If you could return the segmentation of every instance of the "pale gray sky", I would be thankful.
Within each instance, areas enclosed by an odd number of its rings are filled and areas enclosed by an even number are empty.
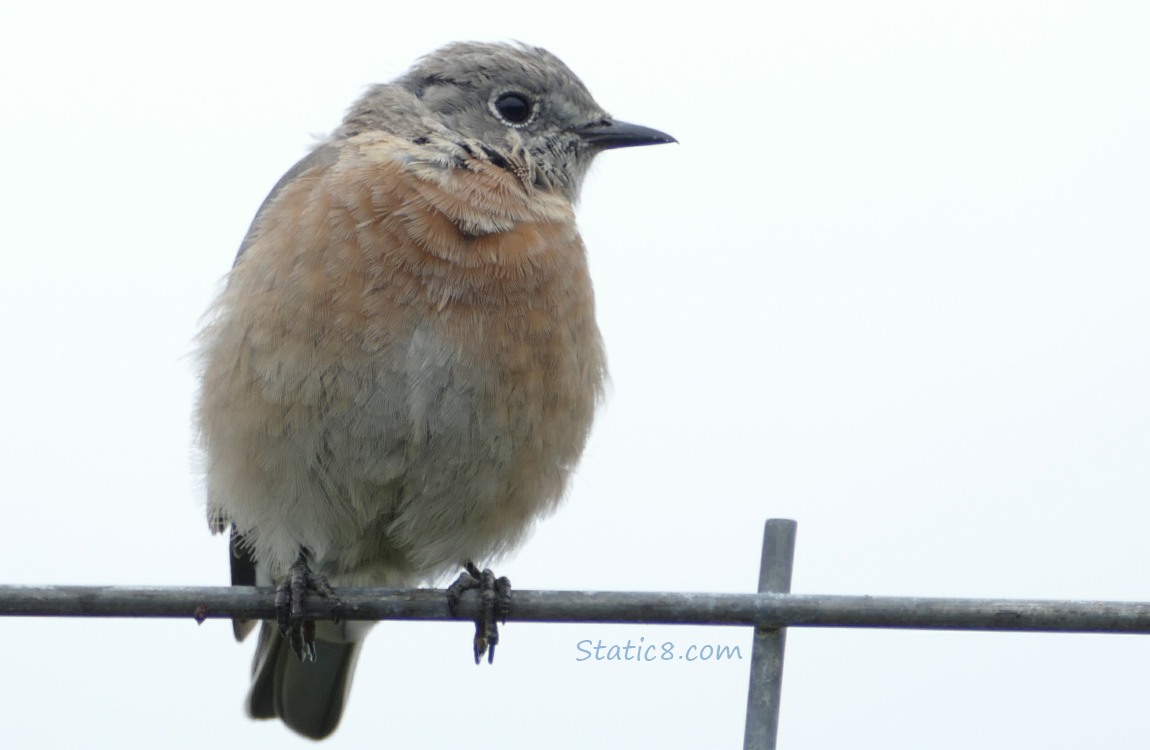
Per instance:
[[[591,258],[614,383],[566,505],[499,569],[523,589],[753,591],[764,519],[789,516],[800,522],[793,590],[808,593],[1150,600],[1150,7],[1140,0],[736,3],[582,3],[566,9],[513,2],[442,3],[8,3],[0,14],[0,130],[6,149],[0,191],[0,341],[0,477],[8,530],[0,547],[0,583],[216,585],[227,582],[225,542],[206,533],[190,438],[191,338],[262,197],[318,133],[329,131],[365,84],[397,76],[417,57],[448,41],[517,39],[548,48],[564,59],[612,114],[675,134],[681,145],[604,154],[586,184],[579,217]],[[578,663],[581,639],[750,646],[745,629],[509,624],[494,668],[470,663],[468,624],[386,624],[370,637],[335,747],[497,744],[503,747],[739,747],[748,663]],[[1144,747],[1150,744],[1150,637],[791,630],[782,708],[781,748]],[[278,724],[249,722],[241,712],[252,644],[235,645],[224,622],[5,620],[0,735],[6,748],[305,746]]]

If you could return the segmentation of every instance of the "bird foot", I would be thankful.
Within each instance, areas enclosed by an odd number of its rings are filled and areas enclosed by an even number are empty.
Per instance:
[[[289,567],[287,577],[278,585],[275,604],[278,626],[282,636],[288,638],[292,650],[300,661],[315,661],[316,620],[304,617],[306,596],[310,590],[330,602],[332,620],[339,622],[338,612],[340,602],[326,577],[312,572],[302,552],[296,562]]]
[[[455,617],[463,593],[475,589],[480,590],[480,613],[475,622],[476,629],[473,643],[475,662],[479,664],[483,655],[487,654],[489,664],[493,662],[495,648],[499,641],[497,620],[504,624],[511,609],[511,583],[507,577],[497,577],[490,569],[479,570],[474,563],[468,562],[463,573],[447,588],[449,612]]]

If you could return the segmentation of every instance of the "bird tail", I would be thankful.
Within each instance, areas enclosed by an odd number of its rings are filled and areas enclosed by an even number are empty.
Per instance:
[[[253,664],[253,680],[246,704],[248,714],[255,719],[279,718],[291,729],[308,738],[319,740],[331,734],[338,726],[350,689],[355,667],[365,634],[364,623],[342,623],[316,622],[315,661],[301,661],[293,654],[287,641],[272,622],[263,620]]]

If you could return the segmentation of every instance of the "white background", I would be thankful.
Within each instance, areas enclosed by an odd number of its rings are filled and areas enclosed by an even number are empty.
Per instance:
[[[567,502],[501,570],[520,588],[743,592],[755,589],[762,521],[785,516],[800,522],[793,590],[802,593],[1150,600],[1150,10],[1144,1],[1059,1],[671,3],[376,3],[8,3],[0,13],[0,491],[0,583],[216,585],[227,582],[225,541],[207,534],[190,432],[192,336],[257,207],[271,185],[369,83],[401,74],[415,58],[449,41],[517,39],[549,48],[569,64],[613,115],[673,133],[681,144],[604,154],[586,184],[579,217],[591,259],[614,384]],[[344,722],[330,747],[739,747],[749,663],[577,663],[580,639],[750,646],[746,629],[508,624],[495,666],[471,664],[469,624],[383,624],[368,641]],[[1150,637],[881,632],[793,629],[788,640],[781,748],[1142,748],[1150,745]],[[0,743],[11,748],[305,746],[276,723],[251,723],[241,712],[252,644],[236,645],[224,621],[1,620]]]

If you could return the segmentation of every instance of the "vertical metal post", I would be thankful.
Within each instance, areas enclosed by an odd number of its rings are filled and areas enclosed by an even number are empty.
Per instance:
[[[744,750],[776,750],[777,736],[786,632],[785,628],[774,629],[758,626],[755,630],[744,738]],[[769,519],[765,526],[758,591],[762,593],[790,593],[795,540],[797,525],[795,521],[784,519]]]

